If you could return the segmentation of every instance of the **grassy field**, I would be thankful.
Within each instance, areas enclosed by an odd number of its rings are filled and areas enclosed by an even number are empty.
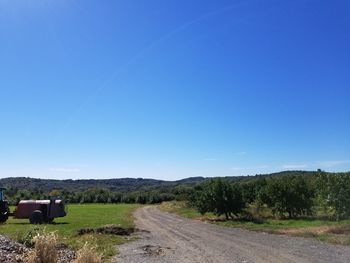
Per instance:
[[[25,240],[29,232],[43,231],[48,232],[55,231],[59,238],[59,242],[66,244],[74,249],[78,249],[88,242],[97,247],[97,250],[107,258],[113,256],[115,253],[115,245],[116,245],[126,242],[126,238],[121,236],[100,234],[88,234],[80,236],[77,233],[78,230],[84,228],[95,228],[110,224],[119,225],[126,228],[133,227],[133,221],[132,212],[140,205],[128,204],[120,204],[116,205],[112,204],[93,204],[89,205],[68,205],[68,215],[63,218],[59,218],[55,219],[55,223],[51,224],[36,226],[31,225],[28,220],[22,220],[10,218],[6,223],[7,224],[0,225],[0,233],[7,235],[16,240]],[[12,207],[10,211],[14,211]]]
[[[350,220],[336,221],[324,220],[317,218],[283,219],[276,219],[270,215],[269,216],[267,211],[264,211],[264,217],[259,217],[259,219],[254,222],[241,220],[226,220],[223,218],[218,218],[212,214],[208,214],[204,216],[199,213],[194,209],[189,207],[184,203],[180,202],[168,202],[161,205],[161,209],[168,212],[175,213],[187,218],[207,221],[228,227],[236,227],[248,229],[248,230],[265,232],[277,234],[283,234],[293,236],[311,237],[323,241],[336,244],[346,245],[350,245]]]

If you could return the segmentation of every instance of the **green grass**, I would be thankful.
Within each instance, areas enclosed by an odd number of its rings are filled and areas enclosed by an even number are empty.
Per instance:
[[[172,201],[174,202],[164,202],[160,205],[160,209],[167,212],[174,213],[175,213],[181,216],[192,219],[196,219],[201,217],[201,214],[194,209],[190,207],[189,207],[183,202],[178,202]]]
[[[55,219],[55,223],[51,224],[35,226],[29,224],[29,220],[11,218],[5,223],[7,224],[0,225],[0,233],[7,235],[12,238],[17,240],[24,239],[27,234],[37,228],[40,231],[50,232],[55,231],[59,237],[59,241],[69,246],[74,249],[78,249],[88,242],[97,247],[98,251],[108,258],[114,255],[116,251],[115,246],[122,243],[126,242],[126,238],[121,236],[93,234],[78,236],[77,231],[82,228],[95,228],[109,224],[114,224],[119,225],[122,227],[134,227],[132,212],[140,205],[128,204],[90,204],[88,205],[68,205],[68,215],[65,217]],[[14,211],[12,207],[10,211]]]
[[[199,213],[193,208],[189,207],[184,202],[168,202],[163,204],[159,207],[165,211],[178,214],[179,215],[187,218],[207,221],[227,227],[232,227],[248,229],[248,230],[265,232],[277,234],[283,234],[293,236],[311,237],[326,242],[345,245],[350,245],[350,220],[335,221],[323,220],[316,218],[284,219],[274,219],[269,211],[262,211],[263,216],[254,222],[241,220],[224,220],[224,218],[219,218],[211,214],[207,214],[204,216]]]

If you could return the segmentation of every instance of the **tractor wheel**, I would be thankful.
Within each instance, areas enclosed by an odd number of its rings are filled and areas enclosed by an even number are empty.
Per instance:
[[[42,224],[44,221],[44,217],[42,211],[38,210],[35,210],[31,215],[29,220],[31,224]]]
[[[0,224],[2,224],[6,222],[8,218],[8,214],[6,213],[0,213]]]
[[[10,211],[8,207],[8,203],[7,202],[0,199],[0,224],[5,223],[7,220],[9,216]]]

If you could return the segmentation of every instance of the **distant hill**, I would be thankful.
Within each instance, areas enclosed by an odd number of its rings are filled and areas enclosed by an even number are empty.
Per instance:
[[[144,189],[148,190],[163,187],[168,187],[180,185],[192,185],[207,179],[202,177],[189,178],[177,181],[167,181],[151,179],[133,178],[109,179],[68,180],[63,180],[41,179],[22,177],[12,177],[10,178],[6,178],[0,179],[0,187],[31,190],[36,189],[40,189],[41,191],[48,192],[54,189],[64,189],[70,191],[82,191],[93,188],[103,188],[115,191],[122,192],[138,191]]]
[[[0,179],[0,187],[5,187],[15,189],[25,189],[29,190],[40,189],[40,191],[48,192],[54,189],[60,189],[70,191],[82,191],[93,188],[103,188],[120,192],[128,192],[146,190],[178,186],[180,185],[191,186],[204,181],[212,179],[211,178],[199,177],[192,177],[174,181],[168,181],[151,179],[133,178],[106,179],[73,180],[63,180],[39,179],[24,177],[12,177],[10,178],[6,178]],[[255,179],[261,177],[296,175],[313,175],[317,172],[303,171],[284,171],[277,173],[256,175],[254,176],[242,176],[226,177],[224,178],[230,181],[241,181]]]

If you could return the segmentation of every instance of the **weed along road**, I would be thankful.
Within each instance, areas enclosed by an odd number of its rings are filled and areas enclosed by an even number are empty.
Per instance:
[[[135,213],[136,225],[140,230],[140,239],[130,243],[119,246],[120,253],[116,261],[124,263],[179,262],[185,263],[188,262],[220,262],[224,263],[231,262],[276,262],[280,263],[285,262],[350,262],[350,247],[331,245],[314,240],[305,238],[293,237],[254,232],[241,229],[231,228],[227,228],[194,220],[186,219],[173,214],[160,211],[157,207],[149,206],[138,209]]]

